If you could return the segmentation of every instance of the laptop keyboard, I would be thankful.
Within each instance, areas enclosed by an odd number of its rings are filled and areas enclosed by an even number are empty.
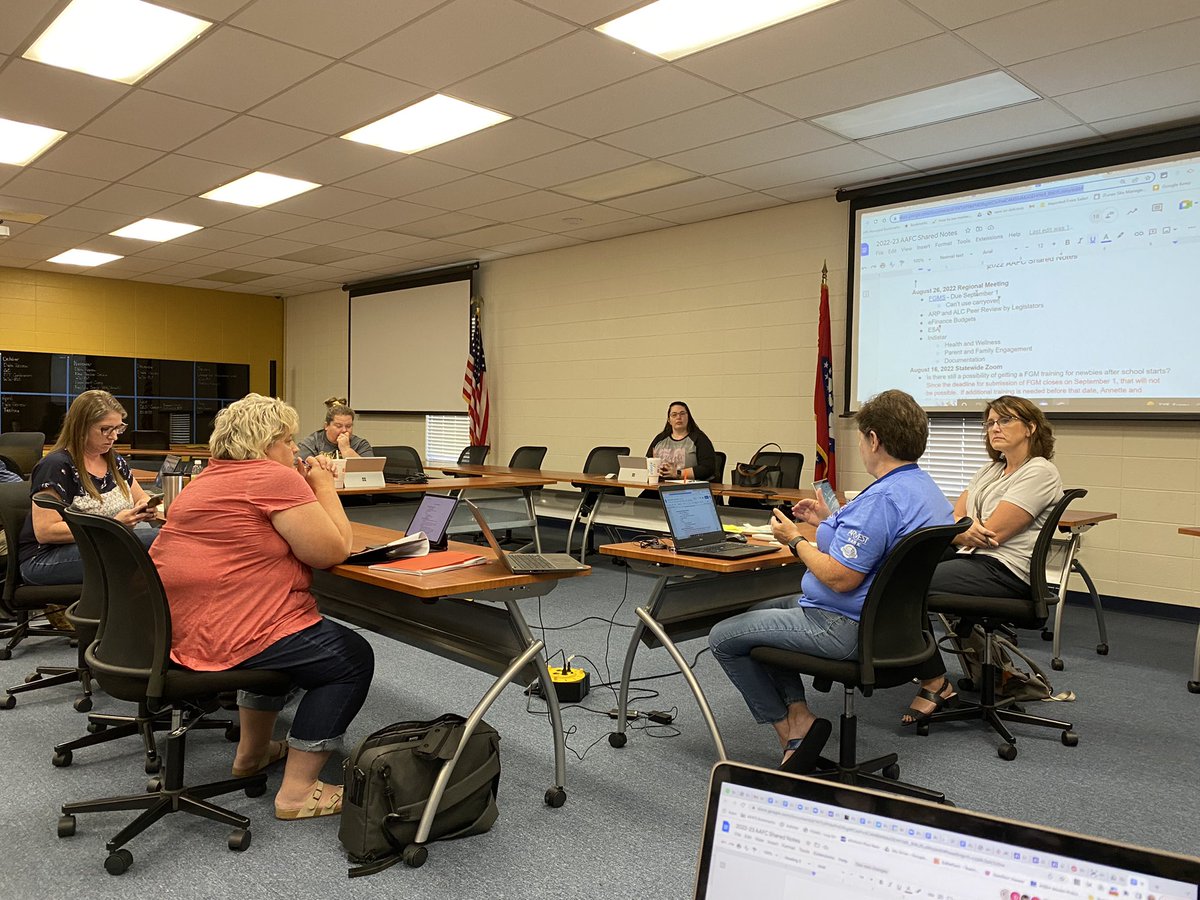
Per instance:
[[[554,562],[541,555],[526,553],[508,553],[507,556],[512,565],[528,568],[533,567],[548,568],[553,567]]]

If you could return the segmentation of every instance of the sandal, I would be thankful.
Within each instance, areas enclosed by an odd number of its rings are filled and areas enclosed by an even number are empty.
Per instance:
[[[808,774],[815,770],[820,759],[820,755],[832,733],[832,725],[829,720],[817,717],[804,737],[788,740],[784,749],[792,753],[779,766],[779,770],[793,774]]]
[[[288,752],[288,744],[284,741],[276,741],[272,740],[262,755],[258,764],[247,768],[232,767],[232,776],[237,777],[245,777],[258,774],[270,766],[285,759]]]
[[[937,692],[922,688],[918,692],[917,697],[926,700],[934,704],[934,708],[927,712],[920,711],[911,706],[901,717],[901,726],[908,726],[927,723],[931,720],[932,716],[944,708],[956,705],[958,696],[953,684],[947,676],[943,676],[942,684],[938,686]],[[949,687],[952,692],[948,695],[942,693]]]
[[[281,820],[295,820],[335,815],[340,815],[342,811],[342,803],[343,785],[330,785],[318,780],[314,785],[311,795],[306,802],[304,806],[297,809],[285,809],[275,804],[275,818]]]

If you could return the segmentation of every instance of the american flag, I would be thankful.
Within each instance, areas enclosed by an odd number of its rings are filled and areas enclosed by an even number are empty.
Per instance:
[[[463,397],[468,406],[470,421],[470,444],[475,445],[483,445],[488,443],[489,419],[489,396],[485,376],[486,368],[480,315],[476,309],[472,309],[470,321],[470,340],[463,387]]]
[[[837,485],[835,443],[832,429],[833,407],[833,376],[828,286],[826,280],[826,272],[823,267],[819,307],[818,346],[814,396],[814,409],[817,439],[816,444],[817,459],[814,468],[814,476],[816,480],[826,479],[835,490]]]

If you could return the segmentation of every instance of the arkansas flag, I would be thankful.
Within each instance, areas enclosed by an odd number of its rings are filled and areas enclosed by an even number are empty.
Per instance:
[[[486,367],[482,335],[482,325],[480,315],[476,309],[472,308],[470,320],[470,340],[462,395],[467,404],[470,419],[469,438],[471,445],[484,445],[488,443],[487,437],[489,429],[489,398],[486,380]]]
[[[814,478],[818,480],[825,479],[836,489],[835,442],[832,429],[833,405],[833,375],[831,353],[829,298],[825,272],[823,269],[820,299],[818,330],[818,343],[814,397],[814,410],[816,429],[816,457]]]

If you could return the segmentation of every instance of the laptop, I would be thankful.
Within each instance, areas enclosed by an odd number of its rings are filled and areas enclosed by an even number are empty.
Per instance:
[[[779,547],[757,546],[727,540],[709,484],[705,482],[660,485],[659,494],[677,554],[726,559],[734,559],[774,554]]]
[[[653,459],[640,456],[619,455],[617,458],[619,469],[617,481],[648,484],[651,467],[656,467],[657,461]]]
[[[384,487],[385,483],[383,471],[387,461],[387,457],[349,457],[335,461],[336,470],[340,477],[338,487],[353,488]]]
[[[162,481],[164,475],[178,475],[187,474],[187,464],[182,460],[181,456],[174,454],[167,454],[164,458],[156,477],[154,483],[155,488],[161,490],[163,486]]]
[[[590,568],[565,553],[532,554],[528,553],[511,553],[504,550],[495,537],[479,509],[469,500],[461,501],[470,509],[484,537],[503,565],[513,574],[536,574],[565,571],[583,571]]]
[[[1198,900],[1200,896],[1200,858],[1179,856],[889,794],[723,761],[712,770],[694,897],[698,900],[741,900],[758,897],[870,900],[885,898],[1028,900],[1083,900],[1116,897],[1126,900]]]

